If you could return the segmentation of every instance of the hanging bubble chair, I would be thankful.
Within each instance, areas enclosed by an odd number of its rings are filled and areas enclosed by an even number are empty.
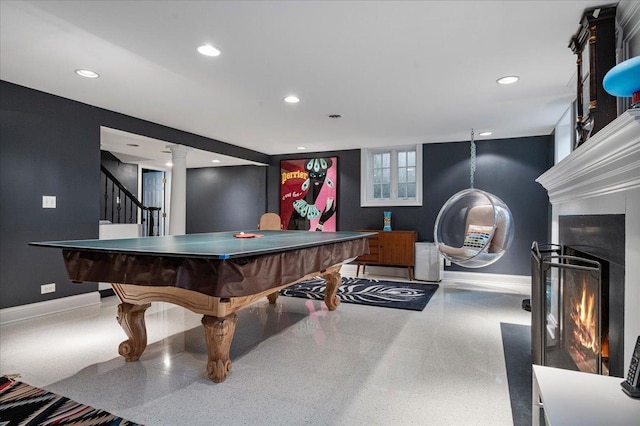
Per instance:
[[[434,228],[434,239],[443,257],[458,265],[469,268],[478,268],[490,265],[498,260],[505,254],[513,239],[514,231],[512,215],[506,204],[499,197],[487,192],[473,188],[473,176],[475,169],[475,147],[472,130],[471,167],[471,188],[460,191],[451,197],[443,206],[438,214]]]

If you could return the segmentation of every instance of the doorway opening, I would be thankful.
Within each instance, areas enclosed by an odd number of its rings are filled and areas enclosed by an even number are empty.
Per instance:
[[[142,168],[141,171],[142,178],[141,183],[142,203],[158,214],[149,214],[149,223],[143,224],[143,232],[144,236],[161,236],[166,235],[166,212],[165,208],[166,202],[166,172],[164,171]]]

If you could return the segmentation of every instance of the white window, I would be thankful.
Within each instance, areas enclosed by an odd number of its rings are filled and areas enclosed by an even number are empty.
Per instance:
[[[570,154],[573,148],[575,136],[575,131],[573,125],[573,121],[575,102],[573,103],[564,114],[556,125],[555,130],[555,164],[559,163],[564,158]]]
[[[422,206],[422,144],[389,148],[361,149],[361,207],[386,206]]]

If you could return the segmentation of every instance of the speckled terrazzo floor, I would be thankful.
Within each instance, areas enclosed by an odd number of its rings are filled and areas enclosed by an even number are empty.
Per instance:
[[[201,316],[171,305],[155,304],[146,314],[149,345],[139,362],[127,363],[117,354],[117,346],[126,336],[115,319],[118,300],[114,297],[105,298],[100,305],[7,324],[0,327],[0,374],[21,373],[21,380],[146,425],[513,425],[502,343],[500,322],[530,325],[530,314],[519,307],[525,295],[511,287],[444,280],[423,312],[344,304],[332,313],[321,302],[281,296],[274,307],[264,299],[239,312],[237,328],[231,350],[233,368],[224,384],[215,384],[206,379],[206,348],[200,323]]]

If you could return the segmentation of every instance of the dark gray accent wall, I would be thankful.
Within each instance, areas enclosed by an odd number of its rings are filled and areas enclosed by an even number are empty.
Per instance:
[[[9,86],[3,83],[0,94],[0,192],[2,200],[0,204],[0,248],[0,307],[8,307],[95,291],[98,285],[73,285],[66,277],[60,250],[29,247],[28,242],[77,238],[77,239],[98,237],[100,162],[99,142],[100,130],[94,123],[93,111],[85,105],[62,101],[58,98],[32,91],[25,91],[16,86]],[[57,196],[57,209],[42,209],[42,195]],[[56,293],[40,295],[40,285],[56,282]]]
[[[136,134],[268,164],[268,168],[248,166],[192,171],[188,174],[187,233],[254,228],[261,213],[268,211],[279,212],[279,160],[285,158],[301,158],[297,155],[271,157],[264,154],[2,81],[0,81],[0,269],[0,309],[93,291],[98,287],[93,284],[74,285],[66,278],[59,250],[27,246],[30,241],[97,238],[100,200],[100,125]],[[548,136],[478,142],[478,170],[476,174],[476,186],[502,197],[514,213],[516,234],[512,249],[496,264],[477,271],[529,275],[529,246],[533,240],[544,241],[548,239],[548,199],[544,190],[534,179],[551,166],[553,140]],[[417,229],[420,240],[431,241],[434,221],[441,206],[455,192],[468,187],[469,159],[468,142],[424,145],[424,206],[418,207],[392,208],[394,229]],[[347,150],[303,156],[338,156],[339,178],[337,223],[340,230],[368,228],[381,229],[383,208],[360,208],[360,150]],[[42,195],[57,195],[58,209],[42,209]],[[40,296],[40,285],[56,281],[57,292]]]
[[[97,290],[97,284],[73,284],[67,279],[60,250],[27,246],[30,241],[42,241],[93,238],[98,238],[99,211],[101,195],[100,182],[100,125],[149,137],[267,164],[270,157],[264,154],[200,136],[6,82],[0,80],[0,309],[53,299]],[[58,209],[42,209],[42,195],[56,195]],[[57,283],[56,293],[40,295],[40,284]],[[236,214],[233,209],[222,209],[219,214],[232,216]]]
[[[186,208],[187,222],[186,233],[256,230],[261,215],[266,212],[266,185],[267,167],[261,166],[237,166],[235,167],[224,167],[189,169],[187,173],[187,204]]]
[[[337,156],[339,171],[337,221],[338,230],[383,229],[383,210],[392,211],[392,228],[398,230],[417,230],[421,241],[433,241],[433,229],[438,212],[447,200],[459,191],[470,187],[470,142],[455,142],[457,143],[423,144],[423,207],[360,207],[360,150],[355,150],[279,156],[274,156],[269,169],[268,210],[279,212],[279,162],[283,159]],[[553,140],[550,135],[524,138],[477,141],[477,170],[475,174],[475,187],[492,193],[506,202],[512,212],[515,224],[515,237],[510,249],[501,260],[487,267],[474,270],[478,272],[523,275],[530,275],[529,251],[532,240],[547,241],[549,225],[549,203],[547,194],[543,187],[535,182],[536,178],[552,166]],[[453,264],[449,270],[471,271]]]

